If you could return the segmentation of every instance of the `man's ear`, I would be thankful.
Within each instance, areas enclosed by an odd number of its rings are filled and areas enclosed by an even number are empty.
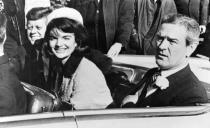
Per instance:
[[[200,42],[192,42],[191,44],[187,46],[187,51],[186,56],[190,57],[191,55],[196,49],[199,43]]]

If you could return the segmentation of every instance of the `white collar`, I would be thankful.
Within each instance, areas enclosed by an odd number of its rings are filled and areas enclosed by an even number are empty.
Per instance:
[[[167,77],[181,70],[187,66],[188,64],[189,63],[184,63],[184,64],[178,67],[178,68],[167,70],[161,71],[161,76]]]
[[[154,0],[155,4],[158,0]]]
[[[3,56],[4,54],[5,53],[0,53],[0,56]]]
[[[3,45],[0,45],[0,56],[3,56],[4,54],[4,50]],[[6,39],[5,37],[4,42]],[[2,44],[4,44],[3,42]]]

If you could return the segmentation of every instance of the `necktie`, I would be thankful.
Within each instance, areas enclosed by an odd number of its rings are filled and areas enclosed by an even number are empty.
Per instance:
[[[150,77],[145,81],[145,84],[140,95],[138,100],[137,103],[138,104],[146,97],[148,88],[150,86],[154,86],[156,79],[160,74],[160,71],[159,70],[157,71]]]

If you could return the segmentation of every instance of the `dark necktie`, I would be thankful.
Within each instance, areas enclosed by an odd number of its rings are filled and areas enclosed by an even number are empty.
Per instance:
[[[145,99],[147,92],[147,90],[149,86],[153,86],[154,85],[157,78],[160,74],[160,71],[159,70],[157,71],[149,78],[145,81],[145,86],[144,86],[140,95],[137,102],[137,105],[141,103],[139,102],[141,102]]]

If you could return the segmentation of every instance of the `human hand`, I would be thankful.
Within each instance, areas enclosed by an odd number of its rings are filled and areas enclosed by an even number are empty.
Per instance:
[[[199,26],[200,30],[201,35],[202,34],[206,32],[206,26],[205,25],[201,25]]]
[[[113,44],[109,50],[107,54],[109,57],[115,57],[120,53],[122,46],[122,44],[117,42]]]
[[[137,103],[139,95],[138,97],[138,93],[137,93],[133,95],[129,95],[124,98],[121,105],[123,106],[124,105],[127,103],[131,102],[135,104]]]

